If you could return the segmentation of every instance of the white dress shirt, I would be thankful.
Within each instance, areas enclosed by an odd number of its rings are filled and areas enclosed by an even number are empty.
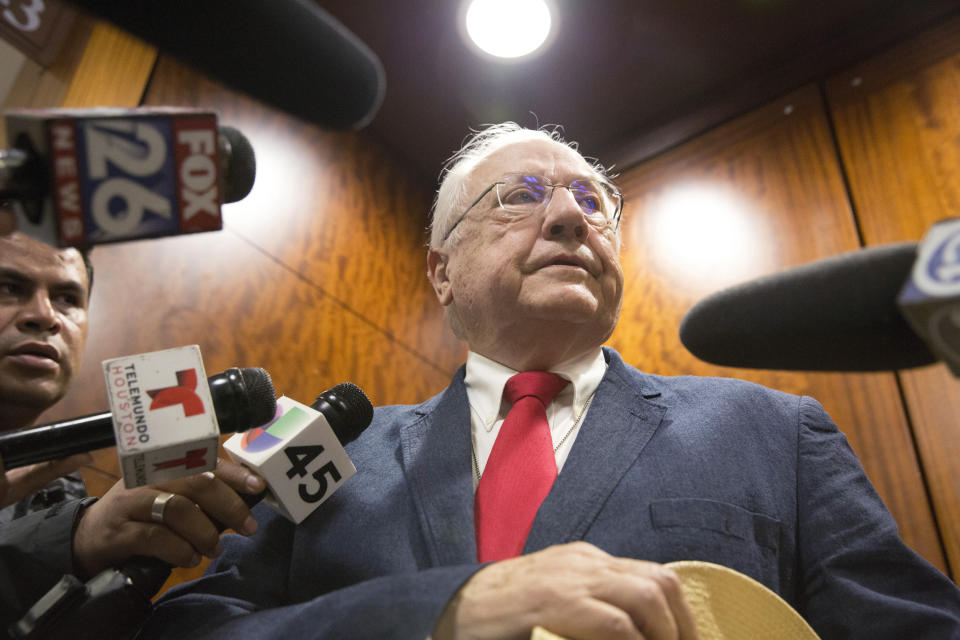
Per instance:
[[[465,382],[471,413],[471,427],[475,467],[473,476],[475,490],[478,476],[482,474],[499,431],[510,406],[502,400],[503,389],[507,381],[516,371],[472,351],[467,356]],[[549,370],[570,382],[545,409],[552,437],[558,471],[562,469],[583,421],[583,416],[596,389],[605,373],[607,366],[602,351],[598,348],[596,352],[561,363]]]

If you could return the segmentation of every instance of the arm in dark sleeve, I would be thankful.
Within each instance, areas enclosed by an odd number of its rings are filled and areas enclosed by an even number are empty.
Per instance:
[[[845,437],[815,400],[806,397],[799,400],[798,487],[798,539],[800,582],[799,610],[822,638],[957,638],[960,634],[960,592],[950,580],[906,545],[899,536],[896,523],[871,484]]]
[[[378,576],[350,584],[349,573],[364,561],[362,557],[350,557],[350,544],[336,566],[316,566],[316,588],[310,594],[289,592],[291,567],[298,561],[293,550],[295,525],[262,509],[262,530],[253,539],[231,534],[222,538],[224,550],[201,579],[172,588],[161,598],[138,636],[142,640],[173,637],[186,639],[289,638],[427,638],[448,601],[468,578],[482,567],[478,564],[450,566]]]
[[[38,511],[0,525],[0,619],[3,626],[18,619],[64,575],[73,572],[72,537],[75,525],[84,507],[95,499],[89,498],[60,503],[42,511]]]

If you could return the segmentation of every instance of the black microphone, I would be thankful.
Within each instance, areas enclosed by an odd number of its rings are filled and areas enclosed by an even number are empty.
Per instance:
[[[104,570],[85,584],[71,575],[66,575],[17,622],[7,629],[13,638],[43,638],[49,640],[97,640],[101,638],[128,638],[134,635],[151,610],[151,598],[164,584],[172,568],[169,564],[154,558],[138,557],[128,561],[120,568]],[[319,395],[311,406],[322,414],[343,445],[355,439],[372,422],[373,408],[365,393],[353,383],[341,383]],[[265,491],[257,496],[241,495],[250,507],[266,495]],[[218,530],[222,532],[226,528],[218,523]]]
[[[876,246],[831,257],[740,284],[710,295],[693,306],[681,321],[680,338],[685,347],[698,358],[714,364],[748,368],[821,371],[876,371],[908,368],[932,364],[937,360],[922,338],[916,334],[898,308],[898,294],[909,277],[917,256],[917,242]]]
[[[48,460],[59,459],[78,453],[114,446],[116,442],[112,413],[107,412],[0,434],[0,452],[5,468],[10,469]],[[266,423],[274,416],[276,409],[275,391],[269,374],[263,368],[231,368],[222,373],[209,377],[208,382],[220,431],[224,433],[243,431]]]
[[[293,115],[327,128],[361,128],[372,120],[384,97],[385,75],[379,59],[362,41],[311,0],[166,0],[73,0],[74,4],[121,27],[223,83]]]

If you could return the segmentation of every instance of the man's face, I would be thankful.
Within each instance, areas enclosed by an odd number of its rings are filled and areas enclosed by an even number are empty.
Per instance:
[[[2,414],[6,407],[34,408],[38,413],[53,404],[63,396],[79,364],[87,333],[88,279],[81,253],[74,249],[57,249],[18,233],[0,237],[0,423],[4,422]]]
[[[502,214],[494,190],[473,208],[459,226],[461,241],[438,252],[445,261],[441,275],[431,268],[431,277],[441,302],[454,314],[472,348],[483,352],[485,344],[502,339],[506,332],[537,327],[538,335],[549,341],[553,330],[568,335],[572,326],[585,349],[599,346],[612,332],[619,314],[623,290],[623,273],[618,258],[619,238],[612,228],[601,230],[588,222],[568,189],[556,188],[546,209],[519,220]],[[467,192],[472,198],[507,173],[526,172],[542,175],[552,184],[568,184],[575,179],[594,175],[579,153],[562,144],[544,140],[518,142],[498,150],[476,167],[467,181]]]

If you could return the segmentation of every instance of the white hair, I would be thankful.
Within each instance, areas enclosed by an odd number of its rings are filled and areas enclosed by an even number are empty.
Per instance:
[[[562,127],[555,125],[546,125],[537,129],[527,129],[513,122],[506,122],[487,126],[482,130],[472,132],[462,147],[447,160],[440,175],[441,181],[431,212],[430,245],[433,249],[441,247],[450,228],[469,203],[469,198],[477,194],[467,194],[466,183],[471,173],[479,164],[497,150],[515,143],[534,140],[544,140],[556,142],[578,151],[578,143],[566,141],[562,135]],[[610,180],[606,170],[601,164],[587,161],[602,179]],[[455,244],[459,238],[459,227],[450,237]]]

